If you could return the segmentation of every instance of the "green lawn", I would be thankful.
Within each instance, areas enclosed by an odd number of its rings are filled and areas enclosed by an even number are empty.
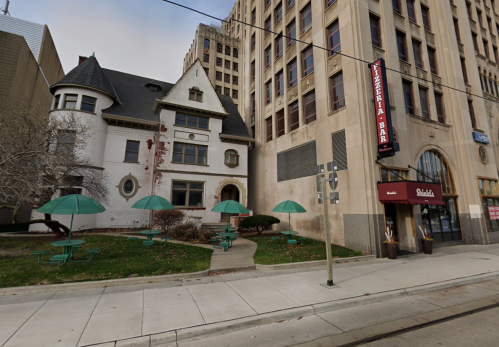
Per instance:
[[[288,244],[284,237],[282,237],[278,245],[269,237],[249,237],[248,239],[257,243],[258,247],[254,257],[255,263],[268,265],[298,262],[313,261],[326,259],[326,251],[325,244],[322,242],[309,239],[302,245],[300,241],[296,244]],[[363,256],[362,252],[343,247],[342,246],[332,245],[332,256],[341,258],[357,256]]]
[[[29,256],[34,250],[49,250],[51,255],[62,254],[62,248],[50,246],[50,242],[56,241],[53,237],[0,237],[0,287],[6,287],[86,281],[161,275],[201,271],[209,268],[213,250],[203,248],[170,243],[165,249],[162,244],[156,243],[149,248],[142,246],[141,241],[139,246],[133,247],[125,237],[94,235],[75,235],[75,239],[82,239],[88,242],[74,253],[75,258],[88,258],[88,253],[83,253],[86,248],[100,248],[103,253],[95,254],[92,261],[83,263],[68,263],[60,268],[55,264],[37,264],[37,256]],[[42,260],[48,261],[48,256],[44,256]]]

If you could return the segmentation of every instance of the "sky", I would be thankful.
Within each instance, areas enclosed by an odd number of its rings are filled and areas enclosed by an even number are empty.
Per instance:
[[[93,52],[102,67],[172,83],[176,82],[182,75],[183,58],[188,51],[194,38],[196,29],[199,23],[210,24],[215,20],[159,0],[11,0],[9,11],[12,17],[23,19],[48,26],[55,43],[65,74],[76,66],[79,56],[90,56]],[[224,19],[230,12],[236,0],[174,0],[179,3]],[[4,6],[4,0],[0,0],[0,7]]]

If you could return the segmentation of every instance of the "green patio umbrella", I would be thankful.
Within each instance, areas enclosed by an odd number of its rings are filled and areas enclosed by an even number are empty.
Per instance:
[[[174,208],[170,202],[164,198],[160,196],[155,195],[151,195],[143,198],[136,202],[132,207],[133,208],[139,209],[158,210],[169,210],[174,209]],[[152,223],[152,219],[151,217],[151,221]],[[151,222],[151,226],[152,228],[152,224]]]
[[[295,202],[290,200],[286,200],[278,204],[273,210],[273,212],[289,213],[288,214],[289,231],[291,231],[290,222],[290,214],[293,213],[303,213],[307,212],[301,205]]]
[[[45,204],[36,211],[46,214],[67,215],[71,215],[71,222],[68,240],[70,240],[71,236],[73,220],[74,215],[87,214],[97,214],[105,211],[105,208],[97,201],[89,197],[78,194],[72,194],[57,198]]]
[[[246,207],[243,206],[243,205],[236,201],[232,200],[226,200],[216,205],[212,210],[213,212],[217,212],[229,214],[249,213],[249,212]],[[227,224],[227,232],[229,232],[230,224],[230,217],[229,220]]]

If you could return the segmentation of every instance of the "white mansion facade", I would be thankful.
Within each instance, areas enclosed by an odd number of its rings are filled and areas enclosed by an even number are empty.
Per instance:
[[[94,228],[146,226],[149,222],[150,211],[130,208],[137,200],[149,195],[158,195],[167,199],[177,208],[185,210],[186,216],[196,217],[206,223],[220,221],[221,215],[210,211],[220,201],[232,199],[247,205],[248,157],[248,145],[253,142],[235,105],[229,96],[217,94],[199,61],[195,62],[174,85],[169,83],[101,68],[96,58],[92,56],[82,62],[51,88],[54,100],[50,117],[58,117],[69,110],[80,116],[91,128],[91,135],[83,155],[90,158],[92,166],[106,174],[109,193],[105,212],[97,215],[81,215],[74,219],[74,230]],[[64,216],[52,216],[62,222],[68,222],[68,218]],[[72,191],[86,195],[84,190],[76,188]],[[33,217],[38,218],[38,212],[34,212]],[[35,224],[32,228],[44,228]]]

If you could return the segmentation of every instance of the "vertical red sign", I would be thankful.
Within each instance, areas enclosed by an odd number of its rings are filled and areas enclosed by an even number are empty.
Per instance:
[[[391,112],[388,91],[386,74],[384,60],[380,59],[370,65],[371,70],[374,96],[374,100],[378,141],[378,153],[379,157],[386,157],[395,155],[395,152],[399,150],[398,143],[393,143],[393,137],[391,117]]]

